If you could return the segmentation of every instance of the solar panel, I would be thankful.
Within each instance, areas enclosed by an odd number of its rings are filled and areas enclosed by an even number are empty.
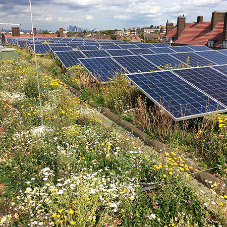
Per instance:
[[[195,53],[211,61],[216,63],[217,64],[226,64],[227,62],[227,56],[223,54],[220,52],[214,50],[210,51],[206,51],[198,52]]]
[[[197,87],[222,103],[227,106],[227,76],[215,70],[211,67],[203,67],[201,68],[192,68],[188,69],[174,70],[174,72],[184,79],[188,81]]]
[[[79,58],[83,58],[85,57],[81,51],[70,51],[68,52],[58,51],[53,53],[55,53],[55,54],[58,58],[63,64],[66,68],[74,66],[80,63],[78,59]]]
[[[119,44],[119,47],[123,49],[129,49],[133,48],[137,48],[139,47],[134,44]]]
[[[105,50],[112,56],[120,56],[133,55],[133,53],[126,49],[117,49],[115,50]]]
[[[69,46],[53,46],[51,47],[50,47],[53,52],[60,51],[73,51],[73,48]]]
[[[227,65],[221,65],[219,66],[213,66],[213,68],[221,72],[226,75],[227,75]]]
[[[171,49],[172,48],[166,47],[159,47],[157,48],[151,48],[152,51],[156,53],[174,53],[176,52]]]
[[[136,45],[140,48],[148,48],[155,47],[150,43],[137,43]]]
[[[131,52],[136,55],[149,54],[153,54],[155,53],[151,50],[147,48],[136,48],[134,49],[130,49]]]
[[[220,52],[225,55],[227,55],[227,49],[221,49],[223,50],[218,50],[218,52]]]
[[[195,51],[201,51],[212,50],[207,47],[202,45],[194,45],[192,46],[187,46],[190,48]]]
[[[95,45],[82,45],[78,47],[80,48],[78,49],[83,50],[98,50],[98,47]]]
[[[129,71],[129,73],[146,72],[157,70],[159,69],[153,64],[146,59],[141,56],[137,56],[131,55],[132,56],[127,56],[113,57],[121,66]]]
[[[110,49],[108,50],[113,49],[121,49],[118,45],[112,44],[111,45],[109,44],[107,45],[100,45],[101,48],[105,50],[107,50]]]
[[[60,43],[49,44],[50,47],[58,47],[61,46],[59,47],[66,46],[67,46],[67,43],[62,43],[58,42]]]
[[[151,44],[155,47],[172,47],[166,43],[153,43]]]
[[[115,75],[115,73],[121,73],[121,66],[120,66],[110,57],[107,57],[103,58],[87,58],[79,59],[80,61],[83,65],[94,77],[100,81],[107,81]]]
[[[143,56],[157,66],[158,66],[159,69],[168,70],[176,68],[183,68],[187,66],[180,61],[172,56],[168,54],[154,54],[152,55],[143,55]]]
[[[182,62],[184,63],[188,63],[189,65],[189,66],[193,67],[206,66],[213,64],[215,64],[213,62],[198,55],[194,52],[189,52],[185,53],[175,53],[170,55],[178,59]]]
[[[93,50],[89,51],[91,50],[87,50],[85,51],[81,51],[87,58],[98,57],[104,57],[111,56],[104,50]]]
[[[72,47],[74,49],[80,48],[78,47],[84,44],[80,42],[76,43],[72,42],[73,43],[68,43],[67,45]]]
[[[131,80],[133,84],[137,86],[148,98],[152,100],[161,107],[165,109],[170,116],[176,121],[193,118],[209,114],[209,113],[222,112],[226,111],[225,107],[216,102],[215,100],[209,97],[189,84],[175,75],[175,74],[170,71],[161,71],[159,72],[146,73],[134,74],[127,74],[126,77]]]
[[[174,46],[170,48],[172,49],[176,52],[180,53],[181,52],[192,52],[193,50],[187,46]]]
[[[51,50],[49,46],[50,45],[44,44],[36,44],[35,46],[35,50],[37,54],[43,54],[41,55],[47,54],[51,52]],[[34,47],[32,44],[31,48],[33,49],[33,53],[34,51]]]

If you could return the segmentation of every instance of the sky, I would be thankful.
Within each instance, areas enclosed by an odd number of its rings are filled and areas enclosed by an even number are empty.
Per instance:
[[[159,0],[91,0],[31,0],[33,20],[34,27],[38,29],[55,31],[62,27],[62,28],[67,29],[69,25],[80,27],[84,29],[93,29],[100,30],[117,29],[119,30],[138,27],[148,27],[151,25],[166,25],[167,20],[176,24],[177,17],[184,14],[186,18],[186,22],[193,22],[197,20],[197,16],[203,16],[204,21],[211,21],[212,11],[227,12],[227,0]],[[12,23],[21,24],[20,29],[27,30],[31,30],[31,20],[29,0],[0,0],[0,23]],[[0,29],[11,29],[11,26],[7,25],[0,25]]]

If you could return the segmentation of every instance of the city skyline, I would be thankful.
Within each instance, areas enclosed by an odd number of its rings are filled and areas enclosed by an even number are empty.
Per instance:
[[[196,21],[197,16],[203,16],[205,21],[209,21],[214,10],[222,12],[227,10],[222,10],[227,8],[227,1],[217,0],[203,0],[199,1],[193,0],[177,0],[170,2],[166,0],[152,2],[145,0],[120,0],[113,1],[95,0],[46,0],[32,0],[33,24],[37,29],[50,30],[57,30],[61,27],[67,30],[69,24],[90,30],[94,28],[98,30],[112,29],[116,29],[120,30],[126,28],[151,26],[151,24],[156,25],[165,25],[167,20],[176,24],[177,16],[185,14],[187,22],[191,22]],[[0,13],[1,17],[0,22],[5,23],[21,23],[20,29],[27,30],[31,29],[30,10],[28,0],[16,0],[6,1],[0,0]],[[11,26],[1,24],[0,29],[10,29]]]

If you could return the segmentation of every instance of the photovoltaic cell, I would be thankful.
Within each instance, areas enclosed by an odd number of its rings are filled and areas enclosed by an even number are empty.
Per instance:
[[[155,46],[149,43],[137,43],[136,45],[140,48],[151,48]]]
[[[151,48],[152,51],[158,54],[161,53],[175,53],[175,51],[168,47],[160,47],[156,48]]]
[[[100,45],[100,46],[102,49],[106,50],[110,49],[108,50],[115,49],[121,49],[118,45],[112,44],[111,45],[109,44],[107,45]]]
[[[221,49],[223,50],[218,50],[218,52],[220,52],[225,55],[227,56],[227,49]]]
[[[188,81],[200,89],[219,101],[220,102],[227,106],[227,76],[226,76],[210,67],[203,67],[199,68],[192,68],[188,69],[174,70],[174,72],[184,79]]]
[[[73,51],[73,48],[69,46],[52,46],[54,47],[50,47],[53,52],[60,51]]]
[[[117,73],[121,73],[121,66],[118,65],[113,59],[109,57],[104,57],[106,58],[89,58],[79,59],[80,61],[83,65],[93,76],[94,77],[100,81],[108,81],[110,77],[112,79],[116,72]]]
[[[194,45],[192,46],[187,46],[190,48],[194,51],[201,51],[212,50],[207,47],[202,45]]]
[[[162,71],[158,72],[147,73],[133,74],[128,74],[126,75],[146,96],[152,100],[161,107],[165,109],[176,121],[193,118],[205,115],[209,113],[213,113],[217,111],[221,112],[226,111],[225,107],[219,104],[215,101],[175,75],[170,71]]]
[[[74,66],[80,63],[78,59],[79,58],[84,58],[85,56],[80,52],[82,51],[72,51],[66,52],[68,51],[64,52],[58,51],[56,52],[55,53],[55,54],[63,64],[66,68]]]
[[[208,59],[213,62],[217,64],[226,64],[227,62],[227,56],[223,54],[220,52],[213,50],[212,51],[208,51],[196,52],[196,54],[197,54],[207,59]]]
[[[82,45],[78,47],[80,50],[98,50],[98,47],[95,45]]]
[[[98,57],[104,57],[111,56],[104,50],[87,50],[85,51],[81,51],[87,58]]]
[[[155,47],[172,47],[166,43],[153,43],[151,44]]]
[[[146,59],[141,56],[135,56],[131,55],[133,56],[125,56],[117,57],[113,57],[122,67],[131,73],[146,72],[158,70],[158,68],[153,64]]]
[[[35,44],[35,50],[37,54],[43,54],[41,55],[47,54],[51,52],[51,50],[49,46],[50,45],[44,44]],[[32,44],[31,48],[32,47],[34,53],[34,47]]]
[[[220,65],[218,66],[213,66],[213,68],[221,72],[226,75],[227,75],[227,65]]]
[[[171,49],[178,53],[183,52],[192,52],[193,50],[187,46],[175,46],[171,47]]]
[[[129,49],[134,48],[138,48],[138,46],[134,44],[119,44],[119,47],[123,49]]]
[[[161,69],[165,70],[169,70],[175,68],[181,68],[185,67],[185,63],[184,65],[182,62],[168,54],[156,54],[154,55],[143,55],[143,57],[144,57],[150,61]]]
[[[133,55],[133,53],[126,49],[118,49],[116,50],[105,50],[112,56],[120,56]]]
[[[182,62],[186,64],[187,63],[189,63],[189,66],[193,67],[206,66],[214,64],[213,62],[198,55],[194,52],[189,52],[185,53],[175,53],[170,55],[178,59]]]
[[[150,54],[154,54],[154,53],[151,49],[145,48],[136,48],[134,49],[130,49],[131,52],[136,55]]]

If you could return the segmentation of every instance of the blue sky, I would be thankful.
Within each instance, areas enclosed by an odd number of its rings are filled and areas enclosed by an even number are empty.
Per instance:
[[[205,21],[210,21],[213,10],[221,12],[227,11],[227,1],[219,0],[177,0],[173,1],[167,0],[112,0],[55,0],[31,0],[32,2],[33,19],[34,25],[37,29],[57,30],[61,27],[67,29],[69,25],[90,29],[96,28],[97,30],[114,29],[119,29],[148,26],[153,25],[165,25],[167,20],[175,24],[179,15],[186,15],[186,22],[193,22],[197,20],[197,16],[203,16]],[[0,23],[21,23],[20,29],[31,29],[29,0],[0,0]],[[10,26],[0,25],[0,28],[10,29]]]

